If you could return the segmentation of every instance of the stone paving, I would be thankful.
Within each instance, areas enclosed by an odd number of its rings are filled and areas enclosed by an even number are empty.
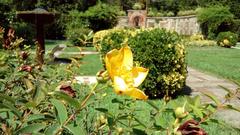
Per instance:
[[[193,96],[196,95],[200,95],[203,102],[208,102],[212,101],[201,93],[204,92],[209,93],[213,95],[214,95],[223,102],[224,101],[224,97],[227,92],[221,87],[219,86],[222,86],[229,89],[235,92],[238,87],[237,85],[227,80],[216,77],[203,73],[191,68],[188,68],[187,86],[190,88],[191,92],[190,94]],[[226,123],[230,124],[235,127],[240,127],[240,112],[235,111],[231,110],[221,110],[215,115],[221,119],[225,121]],[[230,104],[239,108],[240,106],[240,97],[238,94],[238,98],[234,99],[233,99],[229,102]]]

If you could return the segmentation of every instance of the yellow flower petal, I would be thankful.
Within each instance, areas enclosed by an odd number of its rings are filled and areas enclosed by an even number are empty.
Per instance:
[[[125,68],[127,69],[125,70],[131,70],[133,66],[133,57],[132,52],[130,48],[131,47],[126,46],[122,48],[121,47],[120,52],[123,56],[122,66]]]
[[[138,87],[143,81],[146,77],[148,73],[148,69],[147,69],[140,67],[133,67],[133,55],[130,48],[126,46],[118,50],[115,49],[106,54],[105,59],[106,68],[113,82],[113,86],[116,93],[122,95],[127,95],[137,99],[145,99],[149,98],[144,94],[144,92],[134,87]]]
[[[128,85],[126,83],[124,79],[118,76],[114,76],[113,84],[114,90],[115,88],[116,93],[120,94],[128,89]]]
[[[148,99],[148,95],[147,97],[144,92],[136,88],[131,88],[131,89],[127,91],[124,93],[122,94],[130,96],[137,99],[141,99],[145,100]]]
[[[116,49],[115,49],[111,51],[106,54],[105,60],[106,68],[112,80],[113,80],[114,73],[115,75],[118,69],[119,70],[121,67],[123,59],[123,54],[119,51]]]
[[[149,70],[145,68],[139,67],[135,67],[132,69],[134,84],[133,85],[134,87],[138,87],[145,79],[147,75]]]

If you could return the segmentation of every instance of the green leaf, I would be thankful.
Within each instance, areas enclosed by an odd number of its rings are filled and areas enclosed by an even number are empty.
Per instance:
[[[75,99],[64,93],[60,91],[56,91],[53,93],[61,99],[65,101],[70,105],[76,108],[79,108],[80,105],[79,102]]]
[[[21,118],[22,113],[15,107],[11,104],[6,102],[2,103],[0,103],[0,105],[2,108],[6,108],[10,110],[12,112],[18,117]]]
[[[186,97],[188,104],[190,104],[197,107],[201,105],[200,97],[198,94],[197,96],[191,97]]]
[[[43,129],[47,126],[45,124],[41,123],[35,123],[30,125],[29,125],[22,128],[15,132],[17,133],[14,134],[18,134],[31,133],[35,133],[41,130],[42,129]]]
[[[189,104],[189,105],[192,109],[194,114],[198,117],[203,118],[203,112],[201,108],[200,107]]]
[[[137,122],[144,127],[147,128],[147,126],[137,118],[135,116],[134,118],[136,121]]]
[[[5,100],[10,102],[14,104],[15,103],[15,99],[9,96],[4,94],[0,94],[0,101],[1,101]]]
[[[86,130],[85,132],[84,128],[79,125],[75,126],[72,124],[66,126],[64,127],[74,135],[87,135]]]
[[[193,98],[194,106],[200,106],[201,105],[200,96],[198,95]]]
[[[0,113],[3,112],[11,111],[9,109],[5,108],[1,108],[0,111]],[[1,107],[1,106],[0,105],[0,107]]]
[[[136,135],[147,135],[145,131],[141,130],[142,129],[133,128],[133,134]]]
[[[33,133],[30,135],[44,135],[46,134],[38,133]]]
[[[224,108],[225,108],[237,111],[238,112],[240,112],[240,108],[235,107],[231,105],[225,105]]]
[[[169,124],[171,120],[169,119],[165,119],[169,117],[170,116],[163,115],[167,112],[163,113],[163,112],[158,114],[154,117],[155,121],[155,125],[156,125],[164,129],[165,129],[169,126],[168,122]]]
[[[24,105],[28,108],[34,108],[38,105],[34,102],[30,101],[28,102]]]
[[[217,106],[221,104],[219,100],[218,98],[217,100],[217,97],[208,93],[204,92],[206,93],[203,92],[204,95],[208,97],[215,102]]]
[[[119,100],[121,99],[115,98],[113,100],[112,98],[112,103],[124,104],[123,103],[123,101]]]
[[[27,122],[29,122],[41,119],[45,119],[45,115],[41,114],[33,114],[29,116],[27,120]]]
[[[52,99],[50,100],[51,102],[55,107],[57,111],[57,114],[58,120],[61,125],[66,121],[68,117],[67,110],[64,104],[60,101],[56,99]]]
[[[95,108],[95,110],[105,113],[109,112],[108,111],[108,109],[104,108]]]
[[[60,130],[61,126],[58,124],[54,124],[50,126],[49,126],[44,133],[46,134],[44,135],[55,135],[57,132],[59,128]]]
[[[37,87],[33,96],[33,100],[36,104],[36,105],[40,104],[40,102],[44,100],[46,95],[46,83],[44,81],[38,81],[36,85],[41,87]]]
[[[153,103],[152,101],[148,100],[147,103],[158,111],[159,111],[159,110],[158,106]]]

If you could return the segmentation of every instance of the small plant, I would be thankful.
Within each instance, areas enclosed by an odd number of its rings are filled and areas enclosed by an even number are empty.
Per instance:
[[[137,2],[132,6],[134,7],[131,7],[135,10],[139,10],[144,9],[145,5],[143,3]]]
[[[190,36],[190,40],[193,41],[197,41],[205,39],[204,38],[202,34],[194,34]]]
[[[230,48],[233,46],[235,46],[238,40],[238,35],[234,33],[230,32],[222,32],[218,34],[217,39],[217,44],[220,46]]]
[[[206,46],[215,46],[217,45],[216,41],[212,40],[205,40],[202,34],[195,34],[193,35],[192,35],[188,38],[185,39],[185,45],[188,46],[201,46],[199,47]]]
[[[197,40],[195,41],[186,41],[185,44],[187,46],[201,46],[199,47],[208,46],[216,46],[217,45],[216,41],[212,40]]]
[[[185,16],[192,15],[196,15],[196,11],[194,10],[186,10],[184,11],[180,11],[176,14],[179,16]]]
[[[118,12],[118,16],[126,16],[126,12],[121,10],[121,11]]]

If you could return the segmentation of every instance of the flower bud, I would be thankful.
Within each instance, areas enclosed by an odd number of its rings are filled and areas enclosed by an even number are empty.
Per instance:
[[[177,107],[174,112],[175,112],[176,119],[177,118],[183,118],[187,116],[188,112],[185,112],[185,111],[184,107]]]
[[[107,120],[102,114],[99,119],[101,124],[102,125],[107,124]]]
[[[32,67],[28,65],[24,65],[20,67],[20,71],[32,72],[30,71],[32,71]]]
[[[108,81],[109,79],[109,77],[106,71],[100,70],[102,71],[100,71],[96,74],[96,78],[99,83],[104,83]]]
[[[123,128],[119,127],[117,127],[116,130],[118,135],[124,134],[123,133]]]
[[[26,60],[28,58],[29,54],[27,52],[23,51],[20,52],[20,57],[24,60]]]
[[[73,88],[69,85],[61,85],[60,90],[68,95],[72,97],[76,97],[76,91],[72,89]]]

